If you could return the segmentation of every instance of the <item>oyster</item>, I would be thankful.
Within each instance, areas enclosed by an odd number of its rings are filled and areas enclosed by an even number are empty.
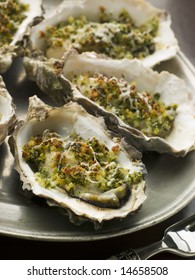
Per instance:
[[[0,73],[5,73],[12,63],[12,60],[17,57],[20,51],[19,44],[23,39],[26,33],[29,26],[34,24],[38,18],[42,15],[42,1],[40,0],[33,1],[27,0],[19,0],[15,1],[11,0],[7,0],[5,1],[0,1],[0,16],[1,20],[0,33],[1,42],[0,40]]]
[[[2,77],[0,75],[0,144],[1,144],[14,126],[16,122],[15,107],[15,106],[12,101],[12,98],[8,92],[3,81]]]
[[[74,49],[83,54],[88,54],[97,59],[100,57],[107,59],[128,59],[137,58],[142,60],[145,65],[149,66],[153,66],[161,61],[169,59],[174,56],[178,50],[178,43],[170,27],[171,23],[170,15],[166,12],[156,8],[142,0],[124,0],[120,1],[116,0],[99,1],[93,0],[86,0],[70,1],[64,0],[61,5],[42,22],[33,28],[30,36],[31,48],[41,50],[46,57],[61,58],[65,52]]]
[[[67,209],[70,214],[76,215],[78,221],[88,219],[100,224],[104,221],[116,218],[122,218],[138,209],[144,201],[146,197],[144,192],[145,188],[145,182],[144,178],[145,170],[144,166],[140,159],[140,154],[133,148],[128,147],[129,153],[125,150],[121,143],[113,140],[106,131],[102,120],[89,115],[80,105],[71,102],[64,106],[59,108],[54,108],[45,104],[34,95],[30,100],[27,120],[19,122],[10,141],[15,156],[16,164],[16,168],[20,174],[21,179],[24,183],[23,188],[31,191],[36,195],[46,198],[50,204],[58,205],[62,209]]]
[[[97,116],[103,116],[109,129],[118,133],[122,137],[126,137],[127,141],[141,151],[154,151],[162,153],[169,153],[178,156],[183,156],[195,148],[195,140],[194,95],[191,94],[184,81],[178,77],[165,71],[159,73],[143,66],[141,62],[137,60],[133,60],[130,62],[126,60],[121,61],[116,60],[111,63],[107,60],[101,59],[95,60],[91,58],[71,52],[66,58],[64,62],[60,61],[52,60],[45,62],[25,58],[24,63],[27,75],[30,79],[35,80],[41,89],[48,94],[55,100],[62,103],[66,101],[66,97],[81,104],[87,110],[91,113]]]

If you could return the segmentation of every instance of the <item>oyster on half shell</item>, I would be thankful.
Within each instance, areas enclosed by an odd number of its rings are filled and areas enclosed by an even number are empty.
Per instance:
[[[195,101],[195,97],[190,92],[184,81],[175,75],[165,71],[159,73],[143,66],[141,62],[137,60],[133,60],[130,62],[126,60],[120,61],[116,60],[111,63],[107,60],[101,59],[95,60],[90,57],[79,55],[72,51],[63,61],[49,60],[51,61],[40,61],[27,58],[24,59],[24,64],[29,78],[37,82],[38,86],[52,98],[56,101],[62,103],[70,99],[79,103],[87,110],[91,113],[97,116],[103,116],[109,129],[119,133],[120,137],[126,137],[127,141],[141,151],[154,151],[162,153],[169,153],[178,156],[183,156],[195,148],[195,119],[194,115]],[[94,88],[94,84],[90,85],[88,80],[83,83],[73,85],[74,78],[87,74],[90,76],[97,75],[102,77],[100,82],[105,84],[108,92],[108,83],[104,82],[109,80],[113,91],[108,95],[105,105],[96,100],[96,96],[106,94],[104,88],[98,84]],[[127,116],[131,115],[136,118],[134,125],[125,121],[125,115],[116,114],[122,109]],[[131,95],[135,88],[135,84],[137,89],[135,93],[136,98],[130,106],[131,101]],[[85,95],[86,91],[90,91],[91,86],[91,97]],[[116,83],[117,90],[113,88],[113,83]],[[157,133],[162,127],[162,135]],[[116,106],[109,106],[117,102]],[[118,90],[118,97],[115,95]],[[149,127],[149,133],[146,132]]]
[[[77,220],[91,220],[95,223],[100,224],[104,221],[116,218],[124,218],[130,213],[136,211],[142,204],[146,198],[145,191],[145,179],[144,181],[145,170],[144,166],[140,159],[140,155],[134,148],[127,146],[123,143],[115,140],[105,131],[103,120],[94,117],[90,115],[79,105],[71,102],[62,107],[58,108],[51,107],[45,104],[34,95],[30,100],[27,120],[18,123],[10,141],[15,158],[17,169],[23,182],[23,188],[32,191],[32,193],[48,200],[50,205],[55,205],[69,212],[71,217],[76,216]]]
[[[0,45],[0,74],[6,72],[12,63],[13,59],[19,55],[20,50],[19,45],[22,40],[27,32],[29,27],[36,23],[38,19],[42,16],[42,0],[31,1],[29,0],[19,0],[15,1],[11,0],[4,1],[0,1],[0,14],[1,18],[0,37],[1,38]]]
[[[179,48],[178,43],[171,28],[171,22],[170,15],[163,10],[157,9],[150,4],[143,0],[109,0],[105,1],[87,0],[69,1],[65,0],[43,21],[33,28],[30,36],[31,46],[33,50],[41,50],[46,57],[61,58],[65,52],[75,49],[80,53],[87,53],[96,59],[104,57],[104,59],[126,59],[139,58],[146,65],[151,67],[160,62],[174,57]]]
[[[12,98],[7,90],[3,81],[2,77],[0,75],[0,144],[1,144],[14,126],[16,122],[15,106],[13,103]]]

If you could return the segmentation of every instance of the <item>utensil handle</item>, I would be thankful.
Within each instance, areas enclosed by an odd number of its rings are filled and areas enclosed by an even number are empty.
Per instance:
[[[162,247],[162,242],[160,241],[155,243],[154,243],[144,247],[142,247],[138,249],[128,249],[110,257],[109,259],[112,260],[142,260],[147,259],[152,256],[158,253],[167,249],[168,248]]]
[[[140,260],[140,258],[138,254],[137,254],[135,250],[131,249],[127,249],[127,250],[121,252],[110,257],[109,260]]]

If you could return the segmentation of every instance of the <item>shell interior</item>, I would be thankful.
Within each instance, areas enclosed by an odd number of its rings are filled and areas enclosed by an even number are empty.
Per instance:
[[[9,133],[9,132],[13,127],[16,122],[15,107],[15,106],[12,101],[12,98],[8,92],[3,81],[2,77],[0,75],[0,144],[1,144]]]
[[[154,40],[155,42],[155,51],[142,60],[144,64],[151,67],[160,62],[175,56],[179,48],[177,41],[171,28],[171,19],[167,12],[156,8],[142,0],[138,0],[128,1],[124,0],[120,1],[114,0],[103,1],[103,0],[98,1],[94,0],[70,1],[64,0],[60,6],[55,10],[43,21],[32,29],[30,38],[33,49],[38,49],[45,52],[46,44],[45,35],[46,29],[50,26],[55,26],[60,23],[63,22],[71,16],[76,18],[82,15],[86,16],[89,21],[98,21],[98,13],[100,8],[103,8],[110,13],[117,19],[120,12],[124,9],[128,12],[137,26],[139,26],[146,22],[153,17],[157,17],[159,20],[159,25],[158,32]],[[52,51],[49,57],[60,58],[66,50],[66,49],[57,48]],[[99,55],[98,55],[90,50],[91,57],[98,59]],[[109,59],[108,55],[105,59]],[[83,52],[84,54],[87,50]]]
[[[184,155],[191,150],[194,149],[195,129],[194,107],[195,103],[194,97],[187,87],[184,81],[176,76],[165,71],[159,73],[143,66],[139,61],[135,60],[130,63],[123,61],[115,61],[110,65],[109,61],[104,61],[100,59],[95,61],[89,57],[86,57],[72,53],[65,62],[63,73],[66,78],[71,81],[74,75],[78,75],[88,73],[100,73],[110,77],[124,78],[129,83],[136,81],[136,84],[139,91],[147,91],[153,95],[159,93],[162,101],[167,105],[176,103],[178,106],[173,128],[170,134],[167,135],[164,139],[157,137],[148,137],[137,130],[132,129],[119,118],[115,118],[115,122],[118,122],[118,127],[122,134],[122,135],[127,137],[133,146],[134,144],[138,149],[145,150],[151,150],[161,152],[168,152],[177,155]],[[81,100],[85,98],[76,87],[73,94],[75,100]],[[103,108],[104,114],[108,115]],[[90,102],[94,105],[93,101]],[[134,137],[131,137],[132,133]]]
[[[22,4],[27,5],[27,11],[24,11],[23,13],[25,17],[24,19],[19,26],[13,37],[11,42],[8,44],[3,45],[0,49],[0,73],[2,73],[6,72],[12,63],[13,59],[18,56],[19,50],[17,46],[23,39],[25,34],[27,34],[28,30],[28,28],[36,22],[36,20],[42,16],[42,0],[37,0],[33,2],[29,0],[19,0],[21,1],[17,1]],[[3,2],[2,5],[5,5]],[[8,2],[10,1],[6,1],[4,2]]]
[[[73,51],[67,54],[64,61],[55,60],[51,59],[46,62],[39,60],[27,58],[24,59],[24,65],[29,78],[37,82],[38,86],[56,102],[62,105],[70,99],[79,103],[89,112],[94,115],[104,117],[108,128],[118,133],[121,137],[125,137],[127,141],[141,151],[155,151],[161,153],[169,153],[178,156],[184,156],[195,147],[195,123],[194,112],[195,100],[194,96],[190,91],[183,80],[173,74],[164,71],[160,73],[144,66],[140,61],[136,60],[129,61],[125,60],[120,61],[116,60],[111,63],[107,60],[101,59],[95,60],[89,56],[79,55]],[[138,91],[144,91],[148,92],[152,95],[159,94],[162,101],[166,105],[177,104],[176,115],[171,132],[164,138],[155,136],[149,137],[137,129],[128,125],[113,113],[106,110],[93,101],[83,95],[71,82],[75,75],[81,75],[86,73],[99,73],[108,77],[115,77],[118,79],[122,78],[129,83],[136,82]]]
[[[56,132],[64,137],[73,133],[76,133],[84,139],[88,139],[90,137],[95,137],[100,141],[104,143],[109,150],[116,144],[108,134],[102,125],[102,120],[90,116],[82,107],[75,103],[70,103],[61,108],[52,108],[47,106],[35,96],[30,98],[29,115],[28,120],[19,124],[13,135],[15,149],[16,165],[17,170],[20,172],[21,179],[24,183],[24,187],[32,191],[36,195],[44,197],[61,207],[67,209],[80,217],[99,222],[100,223],[105,220],[109,220],[115,218],[121,218],[126,216],[140,207],[146,198],[144,190],[145,188],[145,182],[143,178],[138,184],[132,186],[130,196],[124,205],[117,209],[112,209],[107,206],[103,207],[97,206],[80,199],[77,197],[72,197],[64,190],[57,187],[51,188],[47,188],[39,184],[36,179],[35,174],[31,168],[22,157],[22,147],[24,146],[31,136],[35,136],[41,134],[46,129]],[[143,165],[140,160],[132,160],[131,155],[128,153],[122,147],[118,156],[118,161],[121,167],[127,168],[132,172],[140,172],[145,173]],[[111,193],[108,191],[103,194],[102,199],[107,199]]]

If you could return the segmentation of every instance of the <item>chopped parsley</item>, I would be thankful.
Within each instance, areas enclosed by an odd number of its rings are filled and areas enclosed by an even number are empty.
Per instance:
[[[108,78],[107,76],[100,74],[95,74],[91,76],[88,74],[83,75],[75,75],[71,82],[76,85],[82,94],[106,109],[107,110],[117,115],[125,123],[141,131],[148,136],[158,136],[164,138],[169,134],[172,128],[176,114],[177,105],[175,104],[165,105],[160,99],[160,94],[158,93],[153,95],[145,91],[138,92],[135,81],[130,84],[122,78],[118,79],[114,77]]]
[[[131,58],[137,58],[141,59],[155,52],[155,44],[154,39],[157,35],[159,23],[157,18],[153,17],[141,26],[136,26],[128,12],[124,8],[119,14],[118,19],[114,19],[111,13],[107,13],[106,9],[101,6],[99,13],[99,21],[95,22],[89,21],[86,16],[82,15],[77,18],[70,16],[66,21],[54,26],[48,26],[46,32],[46,33],[41,32],[41,36],[45,36],[47,48],[46,54],[49,56],[50,50],[55,49],[62,53],[71,49],[76,49],[80,53],[90,51],[94,51],[100,54],[104,54],[114,59]]]
[[[0,47],[1,47],[6,44],[10,44],[13,39],[13,37],[22,22],[26,17],[25,13],[28,9],[28,5],[22,3],[21,4],[19,0],[9,0],[3,1],[1,0],[0,3]]]
[[[125,199],[127,192],[130,193],[131,186],[139,183],[142,179],[142,172],[132,171],[126,168],[122,167],[118,161],[118,154],[120,150],[118,143],[109,150],[105,144],[100,141],[95,137],[92,137],[85,140],[77,134],[73,134],[69,137],[63,138],[55,133],[46,130],[43,134],[32,138],[23,146],[23,158],[35,173],[37,182],[43,187],[48,188],[60,188],[66,191],[71,196],[91,201],[95,204],[101,205],[101,194],[114,189],[116,192],[114,196],[108,195],[108,200],[106,197],[106,207],[111,204],[111,207],[119,207],[119,204]]]

